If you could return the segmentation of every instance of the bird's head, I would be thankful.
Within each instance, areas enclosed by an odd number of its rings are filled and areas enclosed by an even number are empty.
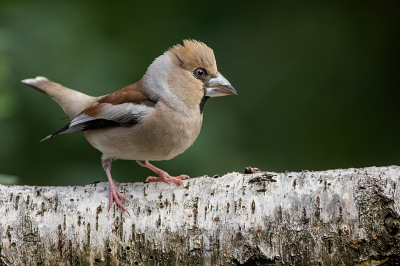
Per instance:
[[[203,43],[193,40],[184,40],[182,45],[179,44],[174,46],[159,57],[150,65],[143,79],[146,89],[151,97],[158,99],[162,99],[171,106],[181,109],[180,107],[188,107],[189,109],[202,108],[202,102],[204,105],[204,100],[210,97],[224,96],[238,94],[233,87],[217,70],[216,60],[212,49]]]

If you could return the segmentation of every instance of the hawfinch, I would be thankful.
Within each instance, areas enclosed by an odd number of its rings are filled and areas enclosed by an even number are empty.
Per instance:
[[[60,105],[72,121],[59,130],[43,139],[44,140],[60,135],[80,132],[84,132],[86,138],[92,146],[102,152],[102,165],[107,175],[109,183],[109,210],[115,201],[122,210],[128,212],[119,199],[127,201],[125,197],[119,193],[110,174],[112,161],[116,159],[131,160],[136,160],[138,164],[151,170],[156,173],[159,177],[147,177],[154,182],[164,182],[182,185],[181,179],[188,178],[187,174],[174,177],[149,163],[149,161],[169,160],[182,153],[192,145],[199,134],[203,118],[203,108],[207,98],[238,94],[228,81],[218,72],[213,50],[203,43],[193,40],[184,40],[182,45],[176,45],[154,60],[141,80],[105,96],[93,97],[65,87],[44,77],[22,80],[22,83],[30,86],[48,95]]]

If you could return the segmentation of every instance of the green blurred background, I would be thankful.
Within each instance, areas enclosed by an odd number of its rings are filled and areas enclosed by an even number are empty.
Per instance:
[[[174,175],[185,174],[192,176],[222,174],[233,171],[243,172],[246,165],[270,171],[293,171],[392,165],[400,163],[400,33],[400,1],[349,1],[337,2],[317,1],[308,3],[276,1],[14,1],[1,0],[0,5],[0,173],[19,177],[18,183],[30,185],[81,185],[97,181],[107,181],[101,166],[100,152],[91,147],[81,133],[63,136],[40,143],[39,140],[68,123],[61,108],[45,95],[21,84],[20,80],[40,75],[93,96],[107,94],[139,80],[153,60],[167,49],[187,38],[201,40],[214,49],[219,70],[236,88],[239,95],[209,100],[205,106],[202,132],[193,146],[183,154],[170,161],[155,162],[155,165]],[[151,172],[132,161],[116,161],[113,165],[113,177],[120,182],[144,181]]]

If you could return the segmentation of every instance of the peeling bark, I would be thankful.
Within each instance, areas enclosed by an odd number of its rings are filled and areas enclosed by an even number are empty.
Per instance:
[[[108,191],[106,183],[97,183],[81,187],[54,187],[0,186],[0,265],[319,265],[353,265],[367,261],[381,261],[380,265],[400,265],[400,189],[400,167],[390,166],[315,172],[287,173],[257,172],[253,169],[248,169],[249,174],[231,173],[221,177],[202,177],[184,181],[184,188],[163,183],[129,183],[116,185],[129,201],[127,205],[130,216],[115,207],[108,211]]]

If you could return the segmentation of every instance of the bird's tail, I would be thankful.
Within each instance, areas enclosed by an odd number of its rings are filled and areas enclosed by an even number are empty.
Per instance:
[[[93,97],[74,90],[70,89],[52,81],[44,77],[38,77],[31,79],[26,79],[21,81],[22,83],[34,88],[41,92],[42,92],[49,96],[58,103],[69,117],[71,120],[75,117],[88,107],[101,98],[102,97]]]

